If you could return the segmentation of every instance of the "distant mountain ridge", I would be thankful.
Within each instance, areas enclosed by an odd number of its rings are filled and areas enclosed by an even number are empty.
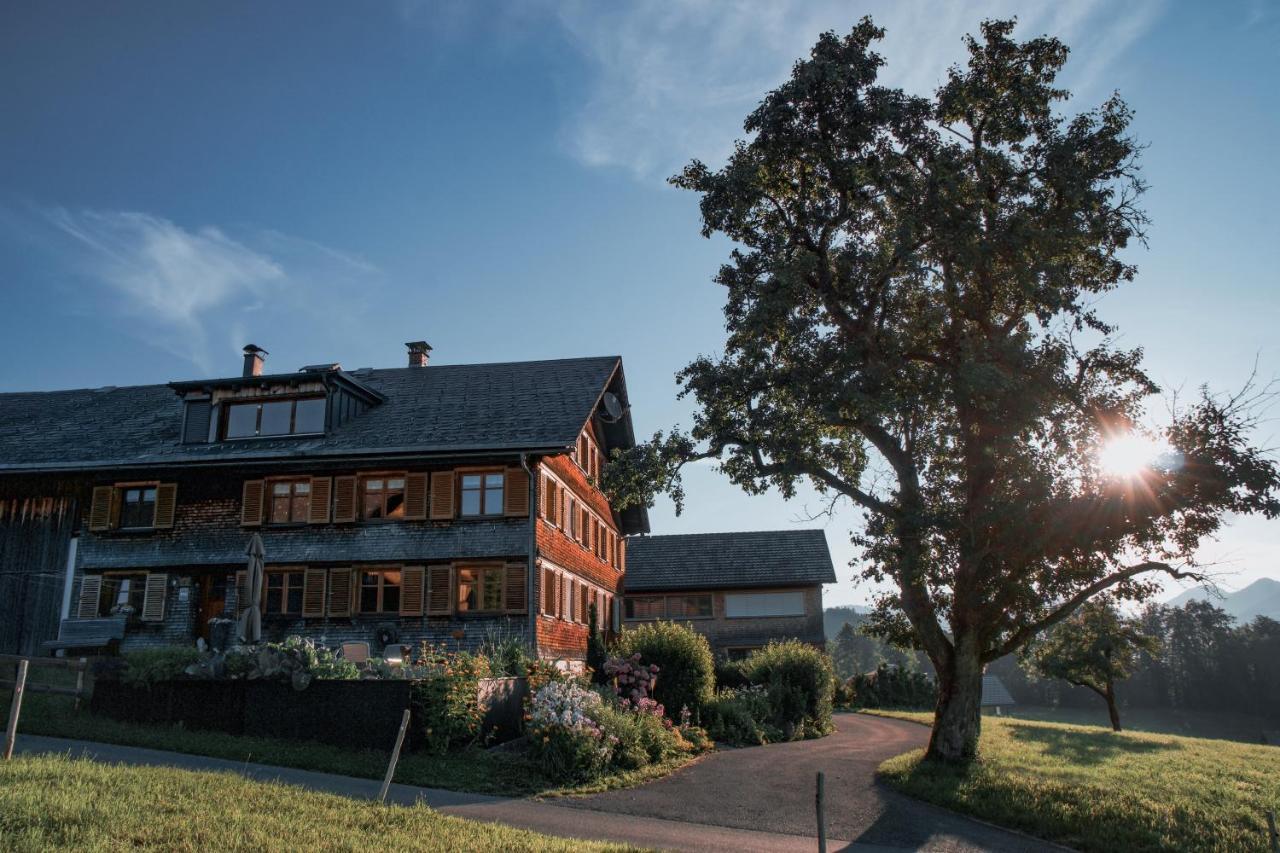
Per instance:
[[[864,615],[869,612],[871,608],[859,605],[829,607],[824,610],[824,632],[827,639],[834,639],[846,622],[850,622],[856,627],[860,624]]]
[[[1246,624],[1259,615],[1280,621],[1280,579],[1262,578],[1235,592],[1226,592],[1221,599],[1204,586],[1193,587],[1168,600],[1166,606],[1178,608],[1191,601],[1201,601],[1206,602],[1225,611],[1236,619],[1238,624]]]

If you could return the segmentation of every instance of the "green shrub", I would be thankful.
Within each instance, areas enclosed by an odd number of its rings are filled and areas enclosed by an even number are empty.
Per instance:
[[[489,632],[486,636],[478,652],[489,660],[492,677],[523,677],[527,675],[529,664],[533,658],[525,638],[518,634],[506,634],[499,632]]]
[[[717,689],[733,689],[748,686],[749,682],[745,673],[743,660],[730,660],[723,658],[716,660],[715,669],[715,681]]]
[[[707,707],[703,715],[708,735],[716,740],[736,746],[760,745],[781,740],[781,733],[771,723],[772,714],[766,688],[759,686],[722,689]]]
[[[751,654],[744,663],[743,670],[750,682],[766,688],[770,709],[770,722],[788,738],[817,737],[830,733],[834,676],[830,660],[826,653],[810,645],[791,640],[783,642],[773,642]]]
[[[842,680],[837,677],[834,682],[833,687],[833,704],[839,708],[849,708],[854,707],[857,697],[857,692],[855,687],[853,678]]]
[[[881,663],[874,672],[856,675],[850,681],[850,685],[855,693],[854,707],[871,708],[885,708],[919,710],[933,710],[937,701],[936,685],[930,677],[922,672],[907,670],[898,666]]]
[[[327,680],[352,680],[360,678],[360,670],[354,663],[338,656],[334,650],[297,635],[291,635],[280,644],[268,643],[264,648],[280,653],[283,658],[292,660],[301,667],[302,671],[316,679]],[[270,664],[271,669],[282,668],[287,671],[292,667],[284,661],[277,661]],[[261,650],[254,657],[260,661],[263,657]]]
[[[668,622],[654,622],[625,630],[616,642],[613,653],[622,659],[638,654],[646,664],[656,664],[659,669],[652,697],[664,706],[669,717],[678,720],[683,708],[697,715],[714,696],[714,659],[706,639],[688,627]]]
[[[599,738],[586,731],[570,728],[552,727],[530,742],[530,754],[549,778],[567,783],[592,781],[605,773],[610,763],[611,751]]]
[[[145,649],[130,652],[123,654],[124,668],[120,675],[121,682],[137,687],[148,687],[157,682],[181,677],[187,668],[200,660],[200,654],[194,647],[174,645]]]
[[[482,656],[464,652],[447,654],[424,642],[419,654],[412,664],[414,680],[411,690],[411,705],[418,741],[424,750],[433,754],[443,754],[451,749],[475,742],[481,733],[484,711],[479,702],[479,680],[490,676],[489,661]]]

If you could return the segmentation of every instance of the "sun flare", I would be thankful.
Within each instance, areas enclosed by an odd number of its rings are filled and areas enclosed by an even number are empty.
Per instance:
[[[1129,433],[1109,439],[1100,448],[1098,454],[1098,463],[1103,472],[1114,477],[1133,477],[1141,472],[1158,464],[1160,459],[1168,454],[1170,449],[1166,442],[1135,433]]]

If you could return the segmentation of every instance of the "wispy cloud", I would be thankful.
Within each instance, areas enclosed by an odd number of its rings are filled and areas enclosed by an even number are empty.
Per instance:
[[[700,0],[656,0],[622,4],[575,3],[557,8],[558,20],[595,72],[587,99],[570,115],[565,131],[565,145],[583,164],[626,168],[643,181],[665,178],[694,156],[714,163],[726,157],[745,117],[766,92],[784,80],[794,60],[806,55],[819,33],[826,30],[847,31],[862,14],[870,13],[889,33],[879,48],[889,62],[882,80],[919,93],[929,93],[940,83],[947,67],[963,58],[962,35],[975,31],[982,18],[1018,16],[1022,35],[1055,34],[1074,48],[1066,79],[1082,97],[1099,96],[1091,89],[1104,80],[1106,69],[1156,20],[1163,0],[1143,0],[1122,6],[1100,0],[1065,3],[988,0],[973,2],[885,2],[854,6],[842,0],[735,0],[711,3]]]
[[[315,242],[273,230],[251,229],[236,237],[213,225],[187,228],[163,217],[135,211],[73,210],[54,208],[42,210],[43,219],[52,226],[51,252],[57,262],[82,278],[85,302],[130,319],[130,328],[147,341],[211,373],[214,361],[210,351],[210,339],[221,340],[225,331],[235,348],[244,343],[256,327],[260,334],[274,316],[294,311],[338,283],[370,279],[380,272],[372,263]],[[224,344],[216,346],[220,358]]]

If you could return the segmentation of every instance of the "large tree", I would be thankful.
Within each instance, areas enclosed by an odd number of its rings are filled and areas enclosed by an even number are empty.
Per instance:
[[[977,754],[982,667],[1017,649],[1100,592],[1135,600],[1152,594],[1152,573],[1186,576],[1198,539],[1217,530],[1226,512],[1278,511],[1276,466],[1247,442],[1252,418],[1245,400],[1210,396],[1176,413],[1164,435],[1177,452],[1120,478],[1101,469],[1096,449],[1111,438],[1130,434],[1144,418],[1143,402],[1158,389],[1140,368],[1141,352],[1116,349],[1094,303],[1099,295],[1133,279],[1135,270],[1121,254],[1145,228],[1128,107],[1117,97],[1076,116],[1059,114],[1066,93],[1054,84],[1068,49],[1053,37],[1014,41],[1012,21],[986,22],[968,44],[968,64],[951,69],[931,99],[877,84],[883,60],[871,48],[884,33],[866,18],[845,37],[825,33],[784,84],[769,94],[744,123],[748,136],[719,171],[693,161],[672,183],[700,193],[704,235],[725,234],[736,246],[715,279],[727,290],[724,353],[696,359],[677,376],[698,405],[691,432],[671,431],[613,459],[604,484],[621,504],[648,503],[662,490],[681,503],[680,465],[715,458],[721,471],[751,494],[774,488],[790,498],[802,481],[863,508],[861,577],[894,589],[878,601],[875,622],[881,635],[925,649],[938,674],[940,691],[928,756],[964,760]]]
[[[1125,616],[1113,603],[1104,597],[1086,602],[1074,613],[1024,649],[1024,662],[1033,672],[1045,677],[1062,679],[1073,685],[1091,690],[1105,701],[1113,730],[1122,731],[1115,691],[1116,684],[1134,672],[1141,652],[1154,653],[1158,647],[1157,638],[1143,633],[1137,619]]]

